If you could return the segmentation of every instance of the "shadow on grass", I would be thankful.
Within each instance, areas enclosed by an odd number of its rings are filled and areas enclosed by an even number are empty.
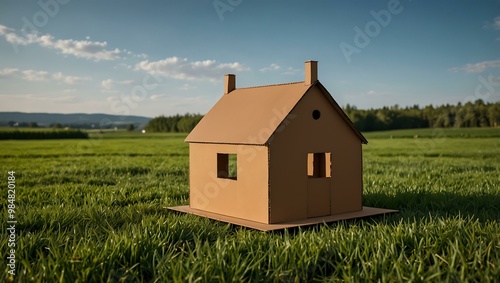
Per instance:
[[[500,220],[500,195],[487,193],[479,194],[461,195],[448,192],[440,192],[438,193],[421,191],[419,192],[399,192],[393,195],[379,193],[365,194],[363,200],[363,204],[367,206],[399,210],[399,213],[393,213],[382,216],[375,216],[358,219],[346,220],[345,223],[357,223],[363,221],[369,221],[373,223],[381,222],[390,223],[396,223],[401,220],[410,221],[415,221],[424,220],[430,218],[441,217],[450,218],[459,216],[465,218],[477,219],[481,223]],[[309,226],[316,227],[320,225]],[[335,225],[334,221],[331,225]]]
[[[462,216],[475,218],[482,222],[490,220],[500,220],[500,194],[483,193],[463,195],[449,192],[431,192],[421,191],[419,192],[399,192],[393,195],[378,193],[366,194],[364,197],[364,205],[383,208],[395,209],[400,211],[400,217],[407,218],[422,217],[431,215],[438,216]]]
[[[354,224],[363,221],[393,223],[399,222],[401,219],[411,221],[420,219],[423,220],[430,217],[451,217],[460,216],[464,218],[468,218],[477,219],[481,222],[485,222],[500,219],[500,195],[487,193],[479,194],[462,195],[446,192],[435,193],[431,192],[419,191],[421,192],[399,192],[393,195],[378,193],[365,194],[363,198],[363,205],[380,208],[399,210],[399,213],[393,213],[382,216],[374,216],[356,219],[346,220],[328,223],[328,225],[336,225],[336,223],[347,223]],[[323,225],[323,223],[305,226],[272,231],[271,234],[283,234],[285,230],[292,235],[303,230],[315,229]],[[228,225],[229,232],[233,233],[240,229],[254,231],[253,229],[235,225]],[[216,220],[206,220],[213,224],[218,222]]]
[[[384,215],[372,216],[362,218],[346,220],[328,223],[327,225],[348,224],[354,224],[366,221],[373,223],[396,223],[401,220],[410,221],[416,221],[425,220],[429,218],[442,217],[446,218],[457,217],[476,219],[481,223],[500,220],[500,194],[493,194],[489,193],[477,194],[463,195],[446,192],[435,193],[431,192],[419,191],[421,192],[401,192],[391,195],[380,193],[365,194],[363,198],[363,205],[373,207],[399,210],[399,213],[392,213]],[[294,234],[304,230],[316,229],[325,224],[321,223],[317,224],[287,229],[288,233]],[[271,233],[283,234],[285,230],[276,230]]]
[[[468,218],[477,219],[479,222],[496,221],[500,220],[500,194],[495,194],[487,193],[463,195],[447,192],[432,192],[421,191],[417,192],[399,192],[393,195],[378,193],[365,194],[363,198],[363,205],[373,207],[399,210],[399,213],[393,213],[389,214],[334,222],[329,223],[328,225],[336,225],[336,223],[347,223],[354,224],[363,221],[368,221],[374,223],[381,222],[390,223],[402,220],[414,221],[419,219],[423,220],[432,217],[447,217],[445,218],[460,216],[464,218]],[[292,234],[305,229],[316,229],[324,224],[320,223],[298,228],[291,228],[269,232],[275,234],[281,234],[286,230]],[[229,225],[229,232],[233,233],[240,229],[254,231],[253,229],[235,225]],[[218,222],[214,220],[206,220],[213,224]]]

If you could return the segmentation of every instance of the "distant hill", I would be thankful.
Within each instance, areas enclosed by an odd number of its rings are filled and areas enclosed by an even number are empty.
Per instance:
[[[144,128],[151,118],[139,116],[125,116],[102,114],[86,114],[82,113],[68,114],[42,113],[5,112],[0,112],[0,125],[8,125],[9,122],[24,123],[36,122],[40,126],[48,126],[52,124],[60,124],[65,126],[97,128],[107,128],[115,126],[122,126],[130,124],[134,124],[135,128]]]

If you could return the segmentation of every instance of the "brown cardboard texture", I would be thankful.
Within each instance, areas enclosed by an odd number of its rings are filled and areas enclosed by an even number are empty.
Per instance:
[[[283,223],[273,224],[266,224],[228,216],[190,208],[190,207],[186,205],[184,206],[170,207],[169,210],[178,212],[191,214],[208,218],[213,220],[225,222],[258,230],[265,231],[281,230],[282,229],[307,226],[324,223],[361,218],[398,212],[397,210],[384,209],[369,207],[364,206],[362,210],[354,212],[332,215],[321,217],[311,218],[300,220]]]
[[[362,206],[362,145],[368,142],[356,128],[325,88],[317,79],[317,61],[306,61],[305,66],[305,81],[292,83],[244,88],[236,88],[235,75],[226,75],[225,80],[224,94],[184,140],[189,143],[190,157],[190,206],[169,207],[175,211],[186,212],[264,231],[383,214],[397,211]]]

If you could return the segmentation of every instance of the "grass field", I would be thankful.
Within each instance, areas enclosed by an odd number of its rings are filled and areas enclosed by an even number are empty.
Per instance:
[[[401,210],[399,214],[270,233],[255,231],[188,215],[179,215],[165,211],[165,207],[188,203],[188,146],[182,141],[185,135],[120,133],[92,134],[92,140],[0,141],[1,170],[4,189],[0,197],[2,208],[1,260],[4,271],[0,276],[0,281],[32,282],[137,282],[146,281],[169,282],[302,282],[312,281],[423,282],[463,281],[500,282],[500,129],[470,129],[466,130],[416,130],[367,133],[369,144],[364,147],[364,205]],[[7,228],[7,173],[10,169],[16,171],[16,275],[12,277],[7,272],[8,239]]]

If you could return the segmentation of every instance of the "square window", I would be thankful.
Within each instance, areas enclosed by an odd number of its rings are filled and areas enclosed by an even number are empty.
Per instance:
[[[320,178],[331,177],[331,152],[324,152],[322,153],[308,153],[307,165],[307,169],[308,177],[313,178]]]
[[[217,156],[217,177],[220,178],[232,179],[236,180],[237,178],[237,155],[235,154],[228,154],[218,153]]]

